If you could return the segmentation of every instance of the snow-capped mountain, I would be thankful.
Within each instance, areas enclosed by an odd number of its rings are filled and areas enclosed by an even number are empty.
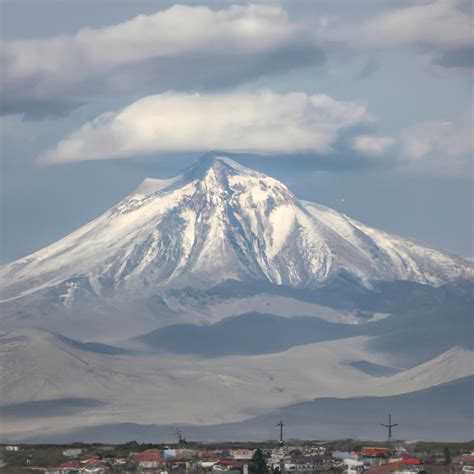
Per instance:
[[[205,156],[179,176],[168,180],[145,179],[139,188],[101,216],[62,239],[35,253],[6,265],[1,269],[3,301],[56,290],[63,305],[67,306],[82,294],[109,297],[126,292],[153,293],[157,288],[205,287],[228,280],[263,280],[273,284],[304,288],[320,286],[343,272],[368,287],[373,280],[405,280],[437,286],[455,279],[472,277],[473,271],[470,263],[432,248],[369,227],[325,206],[300,200],[280,181],[245,167],[227,158],[212,154]]]
[[[325,206],[299,200],[283,183],[220,156],[207,155],[181,175],[168,180],[146,179],[137,190],[98,218],[52,245],[0,268],[2,283],[0,354],[3,431],[10,439],[44,438],[44,425],[61,438],[74,428],[93,431],[114,423],[165,424],[184,423],[198,425],[233,422],[220,428],[234,436],[234,422],[317,399],[377,396],[386,404],[435,385],[462,381],[472,374],[472,264],[438,250],[366,226]],[[42,413],[32,420],[27,414],[33,410]],[[412,398],[415,410],[425,401]],[[462,420],[453,421],[456,429],[464,427]],[[131,436],[127,428],[120,435]]]

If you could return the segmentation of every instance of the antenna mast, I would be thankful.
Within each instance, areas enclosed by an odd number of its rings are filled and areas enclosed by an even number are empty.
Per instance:
[[[184,438],[180,429],[176,428],[176,433],[178,440],[178,445],[179,447],[183,447],[187,445],[187,440],[186,442],[185,436]]]
[[[280,420],[280,422],[276,425],[275,426],[280,428],[280,435],[279,444],[282,445],[283,445],[283,429],[284,425],[282,420]]]
[[[398,423],[392,424],[391,414],[389,414],[388,417],[388,424],[381,424],[379,425],[388,429],[388,441],[390,445],[392,441],[392,428],[398,426]]]

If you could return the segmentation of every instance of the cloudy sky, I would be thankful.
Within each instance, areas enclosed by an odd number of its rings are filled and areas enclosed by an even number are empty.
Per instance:
[[[473,2],[469,0],[303,0],[241,2],[221,0],[172,2],[167,0],[1,0],[1,142],[2,166],[1,207],[2,229],[1,262],[7,262],[41,248],[97,216],[135,188],[143,178],[173,176],[207,150],[223,151],[246,165],[268,173],[285,182],[298,196],[334,207],[370,225],[405,235],[464,256],[474,256],[472,245],[473,208],[472,132]]]

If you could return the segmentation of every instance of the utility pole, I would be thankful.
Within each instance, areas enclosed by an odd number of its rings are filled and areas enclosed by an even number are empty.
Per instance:
[[[283,445],[283,429],[284,425],[282,420],[280,420],[280,422],[276,425],[274,426],[279,427],[280,427],[280,437],[279,442],[280,446]]]
[[[392,438],[392,428],[398,426],[398,423],[392,424],[391,414],[389,414],[388,417],[388,424],[381,424],[379,425],[388,429],[388,440],[389,444],[391,444]]]

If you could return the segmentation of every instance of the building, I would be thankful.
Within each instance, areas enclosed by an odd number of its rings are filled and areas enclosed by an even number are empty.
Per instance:
[[[229,454],[232,459],[241,460],[249,460],[253,457],[254,451],[255,450],[247,449],[229,449]]]
[[[338,451],[333,451],[332,454],[332,458],[335,459],[345,460],[347,459],[358,460],[358,454],[354,451],[350,452]]]
[[[364,463],[360,461],[351,459],[346,459],[345,461],[344,459],[345,470],[344,468],[343,474],[356,474],[364,472]]]
[[[57,467],[45,469],[45,474],[83,474],[83,466],[77,461],[69,461]]]
[[[381,447],[363,447],[361,450],[361,455],[364,457],[385,457],[389,456],[390,452],[391,452],[389,448]]]
[[[474,454],[470,453],[472,454],[466,454],[454,457],[452,460],[453,464],[459,466],[460,471],[464,473],[468,473],[473,474],[474,472]]]
[[[62,452],[63,456],[68,457],[79,457],[82,453],[83,450],[81,449],[67,449]]]
[[[140,453],[134,454],[131,458],[142,468],[158,468],[159,465],[163,463],[163,459],[159,453],[158,449],[149,449]]]
[[[381,465],[373,467],[366,471],[366,474],[383,474],[387,473],[394,474],[414,474],[423,472],[423,468],[421,464],[409,464],[398,461],[400,462],[395,462]]]

